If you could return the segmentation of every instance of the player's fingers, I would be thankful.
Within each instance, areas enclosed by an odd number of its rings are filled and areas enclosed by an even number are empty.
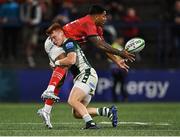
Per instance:
[[[133,57],[129,57],[129,60],[132,62],[136,61],[135,60],[135,58]]]
[[[129,53],[129,56],[134,57],[135,57],[135,54]]]
[[[133,59],[132,58],[128,58],[129,61],[132,62],[133,62]]]
[[[128,59],[123,59],[123,64],[122,68],[124,68],[127,72],[129,68],[129,66],[125,63],[127,60]]]
[[[123,65],[128,69],[129,69],[129,66],[126,64]]]
[[[128,55],[129,58],[128,58],[131,62],[135,61],[135,54],[129,53],[129,57]]]
[[[123,69],[127,72],[129,71],[128,68],[124,67]]]
[[[128,62],[128,59],[124,59],[124,62]]]

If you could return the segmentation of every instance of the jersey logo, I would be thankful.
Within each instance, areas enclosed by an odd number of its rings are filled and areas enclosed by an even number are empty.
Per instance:
[[[74,47],[74,46],[73,42],[70,42],[65,45],[66,49],[70,49]]]
[[[95,90],[95,86],[94,83],[90,82],[89,84],[93,90],[94,88]]]

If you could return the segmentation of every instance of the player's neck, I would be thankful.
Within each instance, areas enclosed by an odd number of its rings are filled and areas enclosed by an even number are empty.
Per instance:
[[[64,38],[63,42],[59,45],[56,45],[59,47],[65,43],[68,39],[69,38]]]
[[[69,39],[67,38],[65,38],[63,42],[64,43]]]

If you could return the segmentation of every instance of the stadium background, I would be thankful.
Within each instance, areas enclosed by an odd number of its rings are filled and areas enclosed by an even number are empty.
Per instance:
[[[26,13],[29,5],[24,5],[25,0],[0,0],[0,136],[33,136],[50,136],[54,135],[71,136],[75,135],[78,136],[121,136],[119,135],[128,136],[166,136],[171,135],[176,136],[180,136],[180,121],[179,117],[180,113],[180,91],[179,93],[180,85],[180,41],[179,28],[180,24],[176,23],[180,17],[180,4],[175,5],[176,0],[37,0],[33,0],[33,4],[41,10],[32,12],[33,17],[37,17],[36,23],[32,24],[22,20],[20,9],[24,6],[23,12]],[[136,61],[133,63],[128,63],[131,67],[129,72],[125,77],[125,88],[128,93],[128,98],[124,100],[120,88],[122,85],[118,84],[115,91],[117,99],[113,98],[113,81],[112,68],[113,64],[107,60],[104,54],[91,45],[82,47],[89,61],[96,69],[99,76],[99,81],[95,97],[93,99],[91,106],[101,107],[115,104],[118,108],[119,123],[117,128],[112,128],[108,119],[100,117],[94,119],[102,129],[97,131],[84,131],[80,130],[85,123],[81,120],[75,120],[71,114],[71,110],[66,102],[72,83],[72,79],[71,74],[68,74],[64,85],[60,93],[61,102],[56,104],[52,114],[51,120],[54,127],[52,130],[47,130],[41,120],[36,114],[37,110],[43,106],[43,102],[40,98],[40,96],[47,86],[52,71],[49,67],[49,61],[43,47],[44,40],[46,39],[45,30],[53,20],[57,20],[64,24],[85,15],[92,4],[101,4],[109,10],[108,21],[105,27],[105,39],[112,45],[117,38],[126,41],[132,37],[140,37],[146,40],[146,46],[141,53],[136,55]],[[126,11],[130,8],[138,14],[133,18],[126,16]],[[23,35],[27,32],[31,32],[33,27],[36,31],[25,39]],[[32,41],[29,41],[33,37],[34,47],[30,46]]]

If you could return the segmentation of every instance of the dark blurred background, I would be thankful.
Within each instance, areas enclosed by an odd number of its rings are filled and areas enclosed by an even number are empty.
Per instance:
[[[0,83],[0,101],[27,101],[22,96],[26,96],[27,91],[31,92],[36,98],[26,99],[29,101],[38,100],[41,94],[46,87],[51,73],[49,66],[49,61],[44,49],[43,45],[46,38],[45,31],[48,26],[55,20],[59,20],[61,23],[65,24],[87,14],[89,7],[94,4],[98,4],[102,5],[108,9],[108,20],[104,28],[104,36],[106,41],[113,46],[119,45],[122,47],[130,38],[139,37],[145,39],[146,45],[142,52],[136,54],[136,61],[133,63],[128,63],[131,68],[129,74],[122,74],[122,77],[114,77],[121,74],[114,73],[112,62],[108,61],[103,53],[99,51],[94,47],[82,47],[88,59],[98,72],[100,76],[100,81],[101,83],[101,73],[104,72],[102,75],[109,79],[113,79],[109,82],[112,89],[110,90],[115,90],[114,83],[120,81],[121,89],[126,77],[132,81],[131,75],[136,78],[140,76],[140,80],[134,80],[138,83],[140,81],[155,81],[158,87],[157,81],[167,82],[170,78],[174,79],[167,85],[173,85],[174,89],[169,89],[170,95],[180,83],[180,79],[176,78],[179,76],[180,58],[180,0],[0,0]],[[150,87],[146,87],[141,91],[144,92],[149,88],[151,93],[154,93],[154,84],[150,83]],[[120,99],[115,99],[112,95],[112,100],[116,101]],[[128,98],[125,92],[125,100]],[[143,75],[144,71],[149,73]],[[14,98],[9,96],[9,95],[13,96],[14,93]],[[138,99],[133,99],[132,100],[138,101]],[[126,86],[128,82],[125,80]],[[176,96],[174,92],[172,96]],[[175,99],[175,101],[179,101],[179,99]],[[138,92],[141,89],[137,89]],[[29,96],[33,96],[30,93]]]

